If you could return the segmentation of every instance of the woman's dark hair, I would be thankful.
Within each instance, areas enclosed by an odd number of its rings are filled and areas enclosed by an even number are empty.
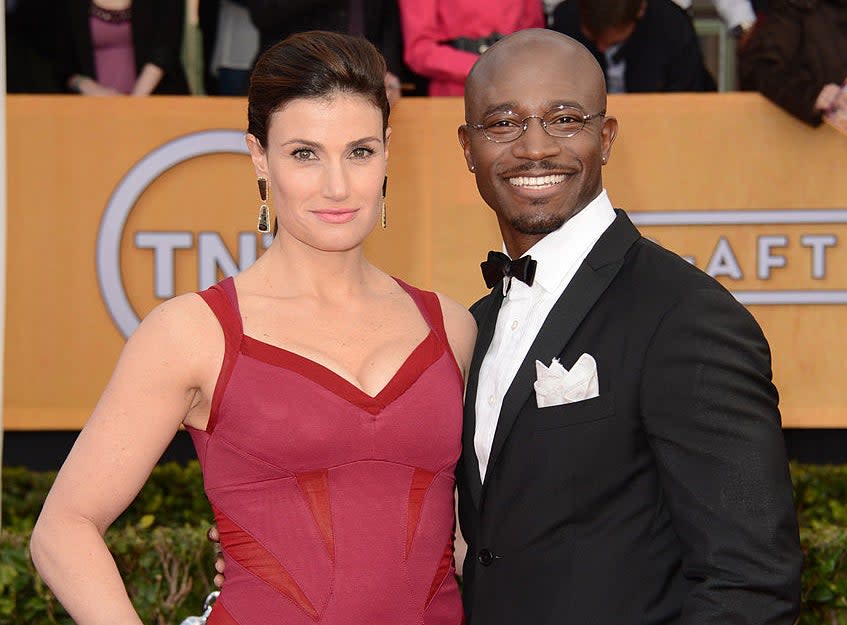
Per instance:
[[[251,75],[248,96],[248,132],[254,135],[263,147],[267,147],[267,135],[271,116],[295,98],[327,98],[338,92],[363,96],[369,100],[383,113],[383,131],[387,128],[389,109],[384,83],[386,68],[385,60],[376,48],[364,38],[324,31],[308,31],[292,35],[268,49],[258,59]]]

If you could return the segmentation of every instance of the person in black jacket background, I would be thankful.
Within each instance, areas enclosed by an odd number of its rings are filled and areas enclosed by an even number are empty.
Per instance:
[[[717,88],[714,80],[705,67],[698,39],[689,15],[671,0],[569,0],[558,5],[554,11],[552,29],[576,39],[591,51],[603,69],[606,76],[608,92],[686,92],[713,91]]]
[[[185,20],[185,2],[173,0],[137,0],[99,4],[92,0],[65,0],[60,7],[60,14],[57,53],[57,69],[60,85],[70,91],[84,95],[117,95],[123,93],[134,95],[167,94],[189,94],[189,87],[181,59],[181,52]],[[109,62],[98,64],[98,43],[92,32],[92,27],[106,31],[106,37],[115,37],[117,32],[127,37],[127,41],[116,42],[110,39],[102,42],[102,49],[108,52],[114,51],[117,43],[131,45],[132,62],[116,64]],[[119,31],[120,26],[129,22],[130,28]]]

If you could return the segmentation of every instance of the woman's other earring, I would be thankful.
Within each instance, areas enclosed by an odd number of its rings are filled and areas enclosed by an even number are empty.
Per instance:
[[[385,199],[387,188],[387,176],[386,176],[383,183],[382,190],[381,220],[381,225],[383,229],[387,229],[387,216]]]
[[[259,209],[259,213],[257,225],[257,231],[260,233],[265,234],[270,232],[270,214],[267,202],[268,194],[267,181],[263,176],[257,179],[261,204]]]

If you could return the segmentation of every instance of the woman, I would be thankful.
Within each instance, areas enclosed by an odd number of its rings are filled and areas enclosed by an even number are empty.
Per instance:
[[[139,623],[101,536],[133,497],[180,424],[187,426],[197,447],[226,562],[227,582],[208,623],[459,624],[463,614],[452,566],[454,466],[459,456],[463,375],[471,355],[476,325],[463,307],[445,298],[410,287],[378,270],[363,257],[363,241],[381,217],[389,135],[383,58],[366,40],[331,33],[311,32],[292,36],[261,56],[250,82],[247,141],[257,176],[269,190],[279,230],[273,244],[250,269],[199,294],[184,294],[157,307],[130,338],[106,390],[55,481],[33,533],[31,552],[39,571],[78,624]]]
[[[64,12],[60,21],[58,53],[59,82],[70,91],[84,95],[112,95],[189,94],[188,82],[181,62],[182,39],[185,23],[185,2],[178,0],[64,0]]]

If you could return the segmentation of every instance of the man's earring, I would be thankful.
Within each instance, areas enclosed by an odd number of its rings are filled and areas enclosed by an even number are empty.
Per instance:
[[[381,220],[381,225],[383,229],[387,228],[387,218],[385,198],[387,189],[387,176],[386,176],[383,183],[382,190]]]
[[[471,172],[475,172],[475,165],[473,164],[471,164],[469,168]]]
[[[259,211],[257,226],[257,231],[260,233],[265,234],[270,232],[270,214],[268,204],[267,205],[268,193],[267,180],[263,177],[259,177],[257,181],[261,203]]]
[[[607,157],[605,156],[603,156],[602,159],[601,158],[603,164],[606,164],[607,162]]]

